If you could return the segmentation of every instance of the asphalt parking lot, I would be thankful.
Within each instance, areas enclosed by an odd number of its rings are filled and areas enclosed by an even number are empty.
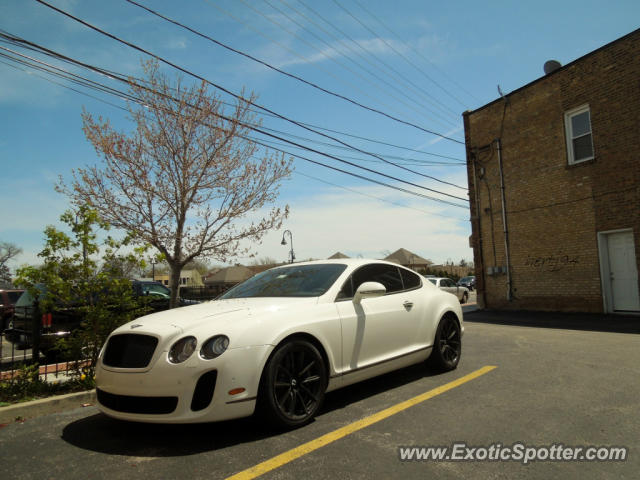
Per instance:
[[[580,317],[558,317],[553,321],[536,321],[518,315],[504,316],[492,317],[483,312],[468,313],[462,360],[457,371],[437,376],[419,365],[328,394],[318,419],[306,427],[286,433],[272,433],[251,419],[213,424],[174,426],[129,424],[112,420],[98,413],[95,407],[80,408],[8,425],[0,430],[0,462],[4,478],[38,479],[47,478],[129,478],[133,475],[151,478],[225,478],[240,473],[236,478],[254,478],[251,468],[260,465],[261,478],[504,478],[637,478],[640,467],[640,420],[638,412],[640,359],[638,318],[619,322],[625,328],[618,328],[605,319],[585,319],[588,329],[580,330]],[[628,448],[626,462],[584,462],[534,461],[526,465],[518,461],[399,461],[399,446],[450,446],[457,441],[478,449],[521,443],[529,448],[559,445],[566,447],[619,446]],[[359,427],[353,423],[387,411],[385,418]],[[413,406],[402,409],[405,401],[418,398]],[[447,391],[433,390],[446,385]]]

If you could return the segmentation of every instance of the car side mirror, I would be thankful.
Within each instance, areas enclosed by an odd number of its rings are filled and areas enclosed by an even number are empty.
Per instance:
[[[357,305],[361,303],[362,300],[369,298],[374,298],[382,296],[386,294],[386,288],[381,283],[377,282],[363,282],[357,289],[355,294],[353,298],[353,303]]]

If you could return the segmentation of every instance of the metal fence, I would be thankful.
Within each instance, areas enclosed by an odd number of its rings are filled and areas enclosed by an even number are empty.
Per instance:
[[[39,364],[39,374],[41,379],[48,382],[66,379],[67,373],[79,364],[83,360],[77,360],[60,362],[52,355],[46,355],[41,350],[42,342],[40,341],[47,332],[51,325],[51,314],[41,315],[31,307],[16,307],[14,315],[5,324],[0,326],[5,328],[0,330],[0,382],[12,381],[18,376],[24,366]]]
[[[231,287],[228,285],[208,285],[206,286],[180,286],[179,295],[182,299],[189,300],[205,301],[215,299]]]

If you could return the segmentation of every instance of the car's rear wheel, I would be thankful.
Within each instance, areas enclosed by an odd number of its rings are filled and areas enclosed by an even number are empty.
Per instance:
[[[449,371],[456,368],[460,360],[462,344],[461,343],[461,331],[458,322],[453,316],[447,315],[441,319],[437,329],[432,352],[428,360],[428,364],[439,371]]]
[[[317,348],[310,342],[300,339],[296,339],[287,342],[278,348],[271,357],[266,366],[263,375],[259,402],[264,417],[273,425],[278,427],[291,428],[302,426],[312,419],[322,404],[327,384],[327,375],[324,360]]]

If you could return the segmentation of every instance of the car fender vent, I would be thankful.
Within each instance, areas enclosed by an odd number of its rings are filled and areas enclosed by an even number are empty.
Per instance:
[[[208,407],[212,400],[215,388],[217,377],[217,371],[213,370],[205,373],[200,377],[195,387],[191,405],[191,411],[199,411]]]

